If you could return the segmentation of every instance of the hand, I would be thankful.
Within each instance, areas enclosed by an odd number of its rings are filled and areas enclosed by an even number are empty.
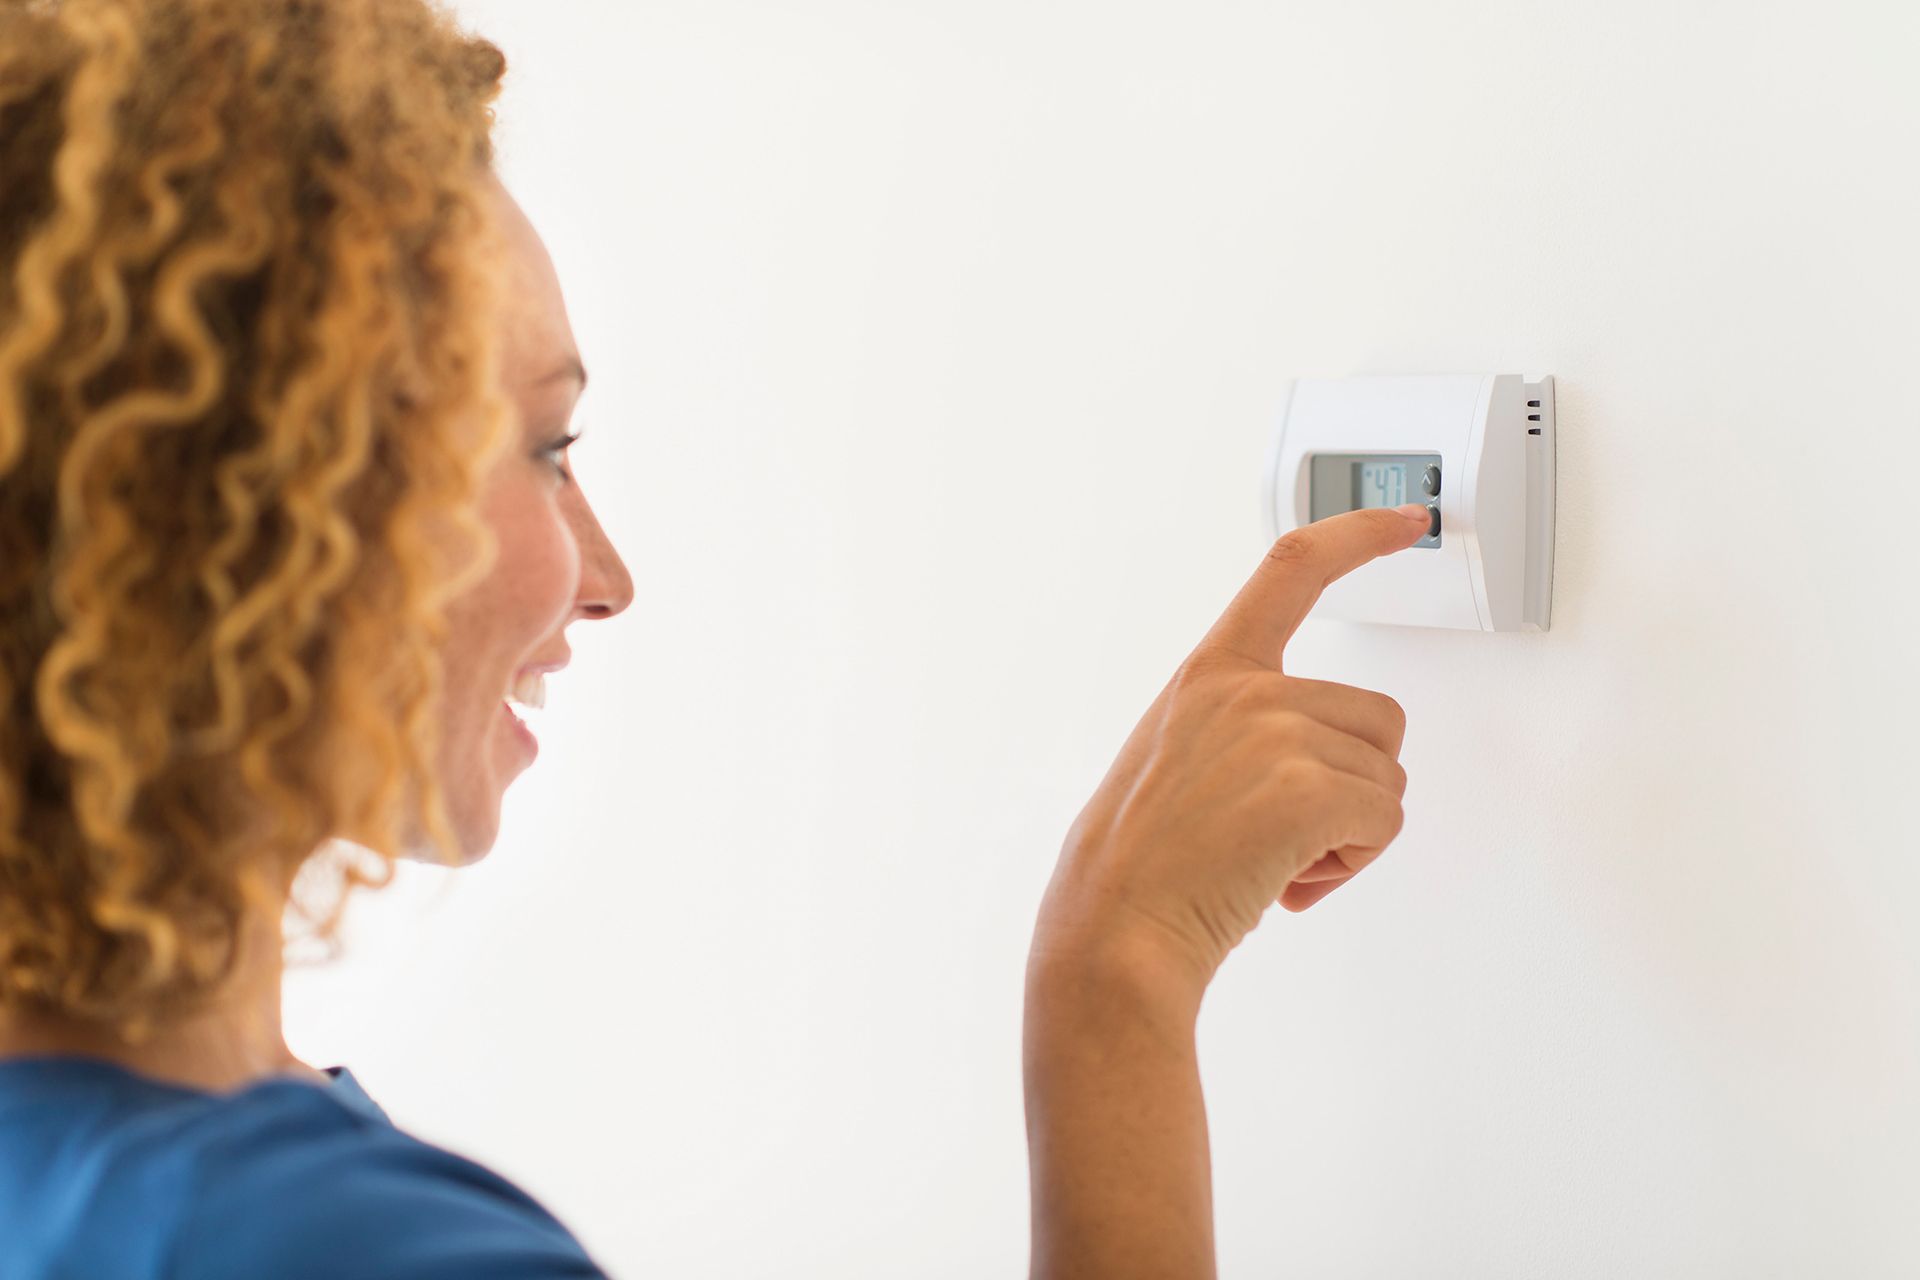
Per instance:
[[[1424,506],[1347,512],[1293,531],[1276,541],[1252,576],[1148,709],[1069,832],[1033,936],[1036,958],[1056,951],[1170,955],[1198,997],[1224,959],[1276,901],[1295,912],[1311,907],[1374,860],[1401,830],[1407,776],[1397,761],[1405,731],[1404,712],[1392,698],[1366,690],[1284,674],[1283,649],[1328,584],[1374,558],[1410,547],[1427,531]]]

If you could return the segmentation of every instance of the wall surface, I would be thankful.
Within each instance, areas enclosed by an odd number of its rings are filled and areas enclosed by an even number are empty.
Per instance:
[[[1210,991],[1200,1024],[1223,1277],[1887,1277],[1920,1275],[1919,747],[1920,415],[1909,392],[1920,347],[1920,11],[1910,4],[1649,3],[732,0],[537,5],[468,0],[457,11],[508,51],[501,168],[551,245],[591,376],[572,462],[638,584],[627,616],[573,627],[574,666],[552,681],[539,761],[511,787],[492,856],[454,875],[419,868],[353,911],[345,960],[289,979],[290,1037],[310,1062],[350,1064],[404,1126],[497,1166],[551,1206],[618,1276],[976,1277],[1025,1273],[1027,1190],[1019,1060],[1021,978],[1032,915],[1066,830],[1140,714],[1262,556],[1256,477],[1284,378],[1364,373],[1549,372],[1558,378],[1559,540],[1552,632],[1503,636],[1307,622],[1289,669],[1388,691],[1408,708],[1406,832],[1380,863],[1307,914],[1269,913]]]

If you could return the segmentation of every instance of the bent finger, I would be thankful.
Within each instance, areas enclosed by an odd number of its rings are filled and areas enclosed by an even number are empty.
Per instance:
[[[1311,714],[1290,711],[1278,722],[1277,732],[1287,734],[1292,744],[1337,770],[1376,784],[1399,798],[1405,796],[1407,774],[1397,761],[1373,742],[1331,725]]]
[[[1396,838],[1405,820],[1400,798],[1379,784],[1324,765],[1318,786],[1304,798],[1305,809],[1298,816],[1305,821],[1300,833],[1308,838],[1309,847],[1340,850],[1353,846],[1368,862]],[[1347,864],[1357,871],[1365,862],[1356,865],[1350,859]]]
[[[1310,908],[1353,877],[1349,875],[1338,879],[1309,884],[1290,884],[1278,900],[1283,909],[1297,913]]]
[[[1396,700],[1385,694],[1336,682],[1290,677],[1285,696],[1290,705],[1337,729],[1366,741],[1396,760],[1403,746],[1406,727],[1406,712]]]

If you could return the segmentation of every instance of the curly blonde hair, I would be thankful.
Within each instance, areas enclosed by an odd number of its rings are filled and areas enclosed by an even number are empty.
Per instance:
[[[434,858],[458,860],[434,774],[446,602],[486,574],[498,546],[476,515],[478,479],[508,438],[492,325],[501,258],[484,191],[504,56],[429,0],[0,0],[0,1003],[85,1021],[139,1044],[162,1023],[202,1008],[233,972],[246,911],[285,907],[292,876],[315,851],[347,835],[376,857],[343,865],[316,936],[330,940],[354,885],[384,885],[424,832]]]

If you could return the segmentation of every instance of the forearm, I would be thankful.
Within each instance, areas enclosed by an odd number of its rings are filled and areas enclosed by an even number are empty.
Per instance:
[[[1028,964],[1023,1047],[1032,1216],[1031,1280],[1211,1280],[1215,1276],[1208,1135],[1194,1038],[1200,993],[1124,959],[1094,960],[1036,950]]]

